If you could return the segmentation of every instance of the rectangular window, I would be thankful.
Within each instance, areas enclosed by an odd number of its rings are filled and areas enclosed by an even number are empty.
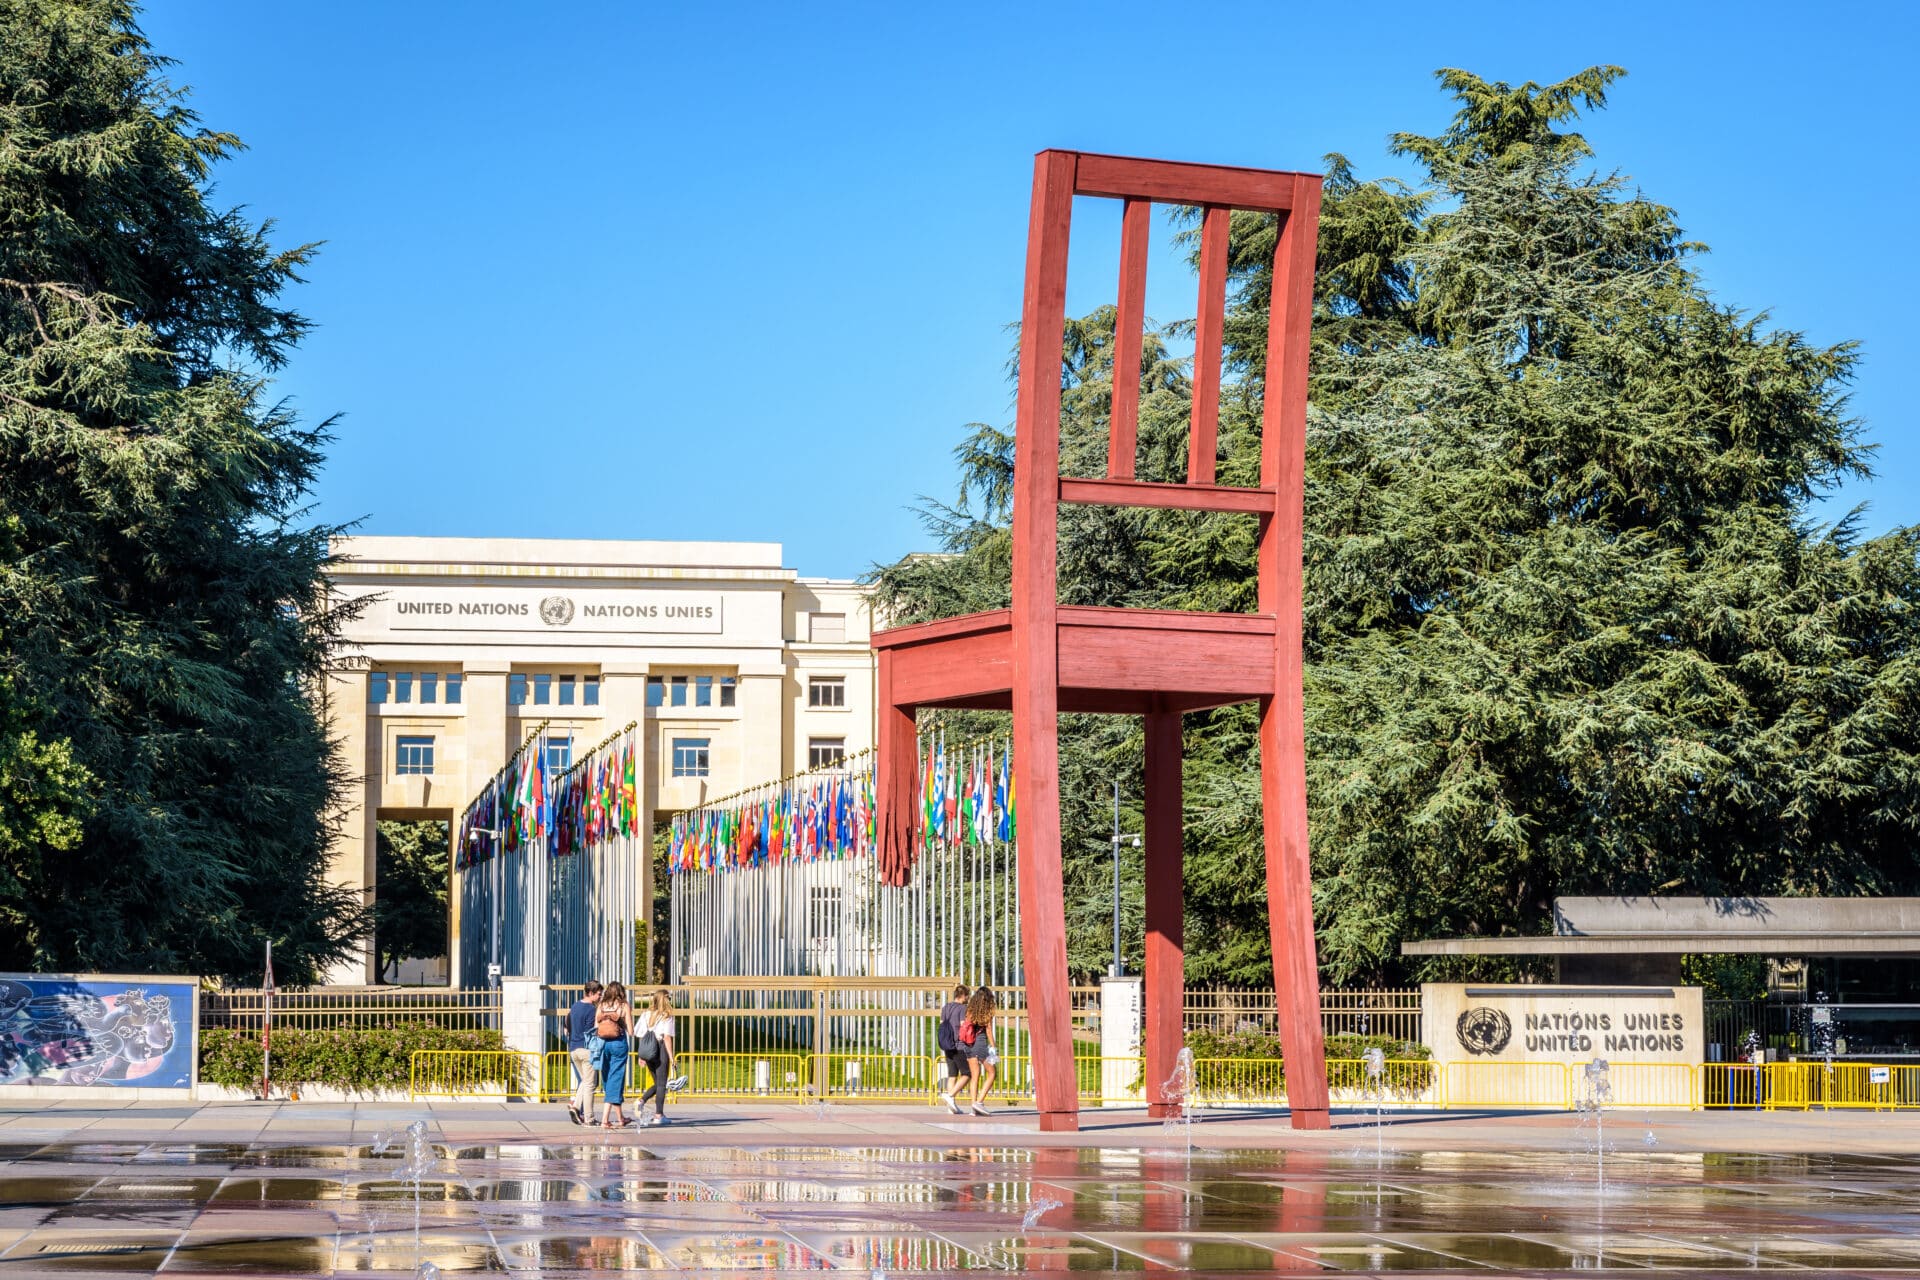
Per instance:
[[[674,738],[671,745],[672,777],[709,777],[709,738]]]
[[[394,674],[394,702],[403,704],[412,702],[413,682],[414,677],[412,672],[400,672]]]
[[[671,695],[670,704],[676,707],[683,707],[687,705],[688,683],[687,676],[675,676],[670,678]]]
[[[435,704],[438,699],[438,673],[425,672],[420,674],[419,681],[420,703],[425,704]]]
[[[736,703],[736,679],[732,677],[720,677],[719,703],[720,707],[734,707]]]
[[[808,768],[821,768],[841,763],[846,757],[845,738],[810,738],[808,748]]]
[[[845,614],[814,613],[810,617],[810,640],[814,642],[844,643],[846,638]]]
[[[463,674],[459,672],[450,672],[445,674],[445,702],[450,705],[457,705],[462,703],[463,681]]]
[[[370,703],[377,704],[383,704],[388,701],[389,693],[389,678],[386,672],[374,672],[369,674],[368,694]]]
[[[712,706],[713,680],[712,676],[695,676],[695,697],[694,706]]]
[[[405,776],[412,775],[429,776],[434,772],[434,738],[430,736],[398,736],[395,742],[395,774]]]
[[[527,700],[527,676],[523,673],[514,673],[509,675],[509,704],[513,706],[520,706],[525,704]]]
[[[649,675],[647,679],[646,694],[646,706],[653,708],[664,706],[665,696],[665,683],[662,677]]]
[[[595,675],[582,676],[582,705],[589,706],[599,706],[600,682],[599,677]]]
[[[571,766],[572,737],[550,737],[545,740],[545,764],[549,773],[559,772]]]
[[[576,678],[571,675],[563,675],[558,678],[558,705],[569,706],[575,704]]]
[[[533,701],[535,705],[547,705],[551,704],[553,678],[550,674],[538,673],[533,676]]]
[[[809,679],[808,692],[808,706],[816,708],[843,708],[845,704],[845,680],[840,677],[814,677]]]

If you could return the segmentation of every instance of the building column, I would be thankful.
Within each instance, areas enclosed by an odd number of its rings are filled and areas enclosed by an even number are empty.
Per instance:
[[[450,840],[458,840],[461,813],[505,762],[510,747],[507,741],[507,675],[511,664],[499,660],[463,662],[463,685],[465,762],[464,795],[456,804],[451,821]],[[450,865],[449,908],[449,982],[452,987],[485,986],[488,980],[483,965],[478,972],[465,972],[461,942],[465,930],[491,928],[490,921],[470,921],[462,919],[463,873]],[[476,873],[487,873],[484,864]]]
[[[325,678],[326,720],[336,740],[340,758],[352,781],[331,855],[329,877],[332,883],[357,891],[363,904],[370,906],[377,876],[377,829],[373,796],[377,790],[378,726],[369,712],[366,669],[330,670]],[[355,954],[328,969],[322,978],[325,985],[367,985],[377,980],[372,938],[361,939]]]

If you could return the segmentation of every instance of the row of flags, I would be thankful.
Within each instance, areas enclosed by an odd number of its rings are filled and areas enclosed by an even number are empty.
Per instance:
[[[462,816],[453,857],[456,866],[463,869],[486,861],[501,852],[516,853],[542,846],[556,855],[568,855],[617,838],[637,838],[641,826],[637,780],[638,746],[635,733],[628,729],[568,769],[552,774],[547,767],[543,740],[532,741],[497,774]]]
[[[875,787],[872,756],[859,766],[830,773],[804,775],[754,791],[733,801],[675,816],[671,832],[667,862],[672,873],[741,869],[781,862],[835,860],[872,856],[877,850]],[[1014,839],[1015,790],[1009,754],[1004,743],[977,742],[949,751],[944,735],[921,746],[916,773],[916,808],[922,845],[975,846],[1009,843]]]
[[[703,808],[675,816],[670,835],[667,866],[674,872],[745,868],[773,862],[835,860],[868,856],[876,845],[874,780],[870,762],[867,767],[824,775],[804,776],[767,788],[728,807]]]

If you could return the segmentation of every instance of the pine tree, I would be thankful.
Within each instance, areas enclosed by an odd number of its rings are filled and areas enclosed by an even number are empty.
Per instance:
[[[1394,148],[1424,170],[1420,186],[1358,181],[1344,157],[1330,157],[1320,245],[1308,458],[1306,577],[1310,810],[1323,963],[1336,982],[1406,977],[1397,944],[1411,936],[1544,930],[1557,893],[1910,893],[1920,882],[1912,836],[1920,823],[1919,536],[1910,529],[1862,540],[1852,519],[1818,528],[1809,504],[1869,464],[1844,397],[1857,357],[1716,304],[1700,281],[1673,214],[1589,165],[1587,142],[1567,127],[1624,73],[1598,66],[1557,84],[1508,86],[1449,69],[1439,76],[1460,107],[1441,136],[1397,135]],[[1187,718],[1189,974],[1264,982],[1267,962],[1255,732],[1247,707]],[[1061,598],[1196,609],[1251,609],[1252,527],[1241,516],[1130,512],[1123,565],[1078,513],[1061,527]],[[950,557],[879,570],[882,599],[913,617],[1005,590],[996,510],[965,519],[967,492],[1005,492],[1012,448],[1004,433],[976,432],[960,508],[937,512]],[[1272,219],[1235,217],[1229,371],[1221,415],[1221,481],[1254,482]],[[1137,759],[1138,741],[1101,731],[1095,751],[1063,727],[1063,832],[1096,824],[1109,764]],[[1110,365],[1066,372],[1062,459],[1091,459],[1104,439]],[[1146,371],[1165,403],[1141,430],[1150,453],[1184,422],[1187,381],[1161,363]],[[1155,478],[1180,479],[1177,456]]]
[[[0,582],[0,670],[21,698],[32,739],[72,753],[67,786],[85,780],[77,841],[50,831],[30,859],[9,859],[0,965],[22,968],[258,974],[262,942],[272,939],[282,981],[309,980],[363,931],[358,898],[328,885],[329,818],[342,787],[313,701],[336,628],[323,579],[330,531],[300,521],[326,436],[269,399],[268,381],[307,327],[279,298],[314,248],[273,249],[270,226],[209,204],[211,168],[241,145],[230,135],[202,129],[120,0],[0,0],[0,437],[0,494],[11,570]]]

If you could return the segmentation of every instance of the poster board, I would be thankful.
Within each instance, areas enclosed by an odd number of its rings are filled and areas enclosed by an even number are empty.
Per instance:
[[[18,1091],[59,1095],[67,1091],[191,1091],[197,1074],[198,978],[176,975],[0,974],[0,1093]]]

